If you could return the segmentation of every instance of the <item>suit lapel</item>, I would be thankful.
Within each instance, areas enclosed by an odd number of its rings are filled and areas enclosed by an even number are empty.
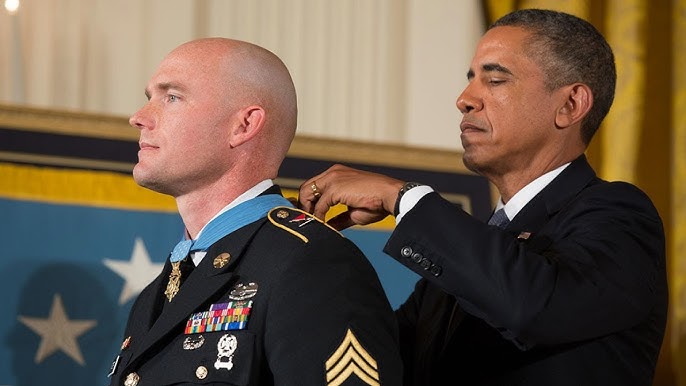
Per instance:
[[[516,232],[527,232],[536,233],[547,223],[552,216],[558,212],[575,196],[597,177],[595,173],[586,160],[585,156],[583,154],[575,160],[556,178],[538,194],[515,216],[506,229]]]
[[[575,160],[556,178],[528,203],[522,209],[507,226],[504,230],[520,235],[527,233],[534,235],[549,221],[552,216],[558,212],[574,197],[582,190],[596,179],[595,173],[586,160],[586,156],[582,155]],[[450,321],[446,323],[446,335],[443,350],[447,349],[453,336],[461,321],[466,316],[461,308],[448,305],[453,310],[450,314]],[[527,246],[533,250],[537,250],[549,243],[547,239],[534,238]],[[426,349],[430,349],[431,340],[425,339],[417,345]]]
[[[179,292],[170,304],[167,304],[162,312],[144,337],[142,342],[132,354],[131,364],[138,360],[157,343],[161,341],[170,334],[178,335],[181,331],[183,325],[198,308],[219,292],[225,292],[235,283],[234,270],[245,248],[258,229],[265,223],[266,219],[261,219],[238,230],[220,240],[209,248],[207,253],[198,267],[197,266],[183,283]],[[214,263],[215,257],[223,253],[227,253],[231,256],[227,264],[219,268],[215,268]],[[163,277],[159,286],[157,297],[162,296],[168,279]],[[170,270],[165,269],[167,276]]]

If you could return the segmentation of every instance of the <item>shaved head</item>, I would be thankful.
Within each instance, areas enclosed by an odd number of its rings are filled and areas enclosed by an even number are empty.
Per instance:
[[[170,53],[165,60],[173,60],[174,57],[194,58],[197,65],[195,73],[199,76],[207,75],[216,78],[218,73],[220,77],[207,82],[218,89],[218,95],[222,96],[228,108],[238,109],[251,105],[261,106],[266,111],[267,117],[264,137],[268,137],[269,149],[262,149],[277,157],[279,164],[285,156],[294,137],[297,124],[297,101],[295,88],[288,69],[278,56],[266,49],[247,42],[224,38],[204,38],[182,44]]]
[[[209,197],[223,191],[228,199],[243,192],[263,180],[276,178],[280,167],[294,137],[297,123],[297,104],[295,88],[288,70],[284,64],[274,53],[251,43],[223,38],[204,38],[181,44],[164,58],[147,84],[145,91],[148,102],[130,118],[130,124],[140,129],[139,161],[134,168],[134,177],[141,186],[176,197],[199,197],[206,201]]]

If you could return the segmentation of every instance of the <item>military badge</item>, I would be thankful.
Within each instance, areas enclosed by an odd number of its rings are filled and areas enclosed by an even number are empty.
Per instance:
[[[303,213],[298,215],[289,221],[291,223],[297,223],[299,228],[304,226],[313,221],[316,219],[312,216]]]
[[[121,351],[123,351],[129,348],[131,340],[131,336],[128,336],[122,343],[121,347]]]
[[[119,363],[121,357],[122,356],[118,355],[117,356],[111,365],[110,370],[110,371],[107,375],[107,377],[110,377],[115,373]]]
[[[184,350],[194,350],[199,348],[204,344],[205,340],[203,336],[201,335],[196,336],[198,337],[192,337],[190,336],[185,338],[182,346]]]
[[[309,241],[308,235],[315,231],[319,227],[311,226],[305,226],[318,223],[327,227],[338,234],[343,237],[343,235],[331,226],[308,213],[299,209],[287,207],[279,207],[271,210],[268,215],[269,222],[277,227],[286,231],[302,240],[303,242],[308,243]]]
[[[173,298],[178,292],[180,288],[181,271],[180,270],[180,261],[176,261],[171,263],[172,269],[170,273],[166,289],[164,293],[167,297],[169,302],[171,302]]]
[[[231,257],[230,254],[225,252],[220,254],[214,259],[213,264],[214,268],[219,269],[223,268],[229,262]]]
[[[237,340],[235,336],[231,334],[226,334],[220,338],[217,346],[218,352],[217,359],[214,366],[217,370],[222,369],[231,370],[233,366],[232,359],[233,359],[233,355],[237,348]]]
[[[243,300],[248,299],[253,297],[257,294],[258,286],[255,282],[251,282],[246,285],[241,283],[237,284],[230,292],[229,297],[232,300]]]

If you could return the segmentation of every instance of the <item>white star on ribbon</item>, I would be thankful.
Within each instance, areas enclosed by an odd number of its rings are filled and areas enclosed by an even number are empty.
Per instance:
[[[151,262],[150,257],[141,238],[136,238],[130,261],[115,260],[104,258],[103,262],[106,266],[124,279],[125,283],[119,298],[119,304],[122,305],[132,298],[136,297],[147,285],[157,277],[162,270],[164,264]]]
[[[39,318],[23,316],[18,316],[18,320],[32,330],[41,337],[41,342],[35,357],[35,363],[39,364],[46,358],[60,349],[80,365],[84,366],[85,362],[77,341],[78,337],[94,327],[97,323],[96,320],[70,320],[67,315],[63,305],[62,300],[59,294],[55,294],[53,300],[50,312],[48,318]]]

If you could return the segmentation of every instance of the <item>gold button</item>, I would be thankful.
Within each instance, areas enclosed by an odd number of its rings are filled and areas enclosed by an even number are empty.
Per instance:
[[[204,366],[199,366],[196,370],[196,374],[197,378],[201,380],[206,378],[208,374],[208,371],[206,367]]]
[[[133,372],[129,374],[128,374],[124,383],[124,386],[136,386],[138,383],[140,379],[139,375],[137,373]]]
[[[214,267],[217,269],[223,268],[229,262],[230,258],[231,257],[229,253],[222,253],[216,257],[215,258],[213,262]]]

